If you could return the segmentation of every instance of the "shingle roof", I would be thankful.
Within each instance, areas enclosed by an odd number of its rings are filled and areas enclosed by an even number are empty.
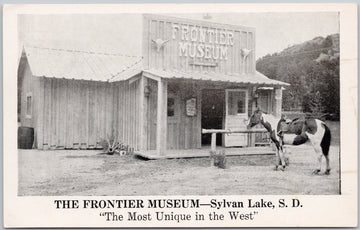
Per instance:
[[[180,71],[174,70],[161,70],[152,69],[148,70],[144,70],[143,72],[157,76],[162,78],[173,79],[183,79],[200,80],[207,81],[222,82],[233,83],[254,84],[268,86],[288,86],[289,84],[287,83],[271,79],[260,73],[256,71],[255,73],[250,73],[237,75],[233,75],[218,73],[188,73]]]
[[[59,49],[36,47],[24,47],[23,54],[25,54],[27,58],[33,75],[38,76],[83,80],[106,81],[111,81],[115,78],[118,80],[122,80],[122,78],[128,78],[123,73],[137,69],[141,69],[142,57],[117,54],[100,53],[72,50]]]

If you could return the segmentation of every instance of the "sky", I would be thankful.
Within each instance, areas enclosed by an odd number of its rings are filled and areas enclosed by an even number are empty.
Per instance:
[[[19,46],[20,50],[23,45],[35,45],[44,47],[72,49],[118,53],[133,55],[141,55],[142,19],[140,14],[97,14],[79,15],[69,14],[67,15],[20,15],[18,19],[18,32]],[[256,57],[257,59],[268,54],[278,52],[292,45],[301,43],[319,36],[324,37],[331,34],[339,33],[339,18],[337,12],[320,12],[302,13],[233,13],[209,14],[211,19],[204,19],[205,14],[173,14],[170,16],[208,21],[213,22],[252,27],[256,28]]]

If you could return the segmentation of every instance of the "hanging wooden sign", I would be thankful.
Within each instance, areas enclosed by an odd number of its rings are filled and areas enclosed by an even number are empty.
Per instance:
[[[196,98],[191,98],[187,100],[186,103],[186,115],[189,116],[195,116],[196,114]]]

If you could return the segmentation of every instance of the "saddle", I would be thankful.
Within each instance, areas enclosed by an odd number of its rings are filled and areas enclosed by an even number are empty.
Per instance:
[[[281,138],[283,138],[283,135],[286,134],[294,134],[299,135],[302,133],[302,129],[305,122],[305,119],[301,118],[295,118],[291,120],[290,119],[286,119],[284,118],[286,117],[282,116],[278,123],[277,131],[277,135]]]

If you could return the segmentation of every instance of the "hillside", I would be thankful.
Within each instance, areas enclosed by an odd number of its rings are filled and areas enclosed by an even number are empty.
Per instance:
[[[326,37],[317,37],[309,41],[304,42],[300,44],[293,45],[278,53],[267,55],[259,59],[256,64],[257,70],[270,78],[287,82],[291,84],[283,93],[283,110],[301,110],[305,112],[322,113],[329,113],[339,116],[340,99],[339,90],[339,34],[334,34]]]

